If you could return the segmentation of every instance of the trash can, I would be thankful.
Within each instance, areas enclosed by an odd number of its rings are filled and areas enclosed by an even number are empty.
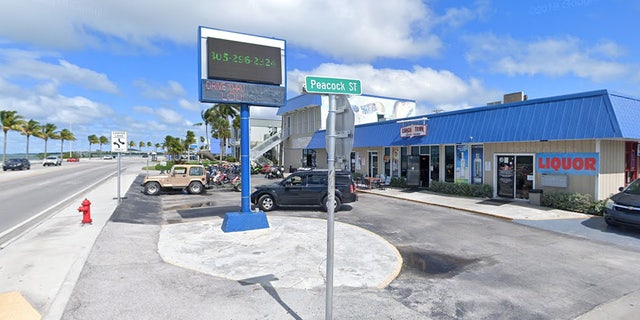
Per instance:
[[[529,200],[530,204],[538,206],[541,206],[542,201],[543,197],[543,190],[541,189],[531,189],[529,192]]]

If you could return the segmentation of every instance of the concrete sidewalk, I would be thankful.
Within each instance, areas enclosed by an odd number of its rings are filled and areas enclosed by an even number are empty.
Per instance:
[[[60,319],[76,282],[95,241],[117,206],[117,177],[114,176],[74,200],[66,207],[20,236],[0,251],[0,293],[17,291],[46,319]],[[82,214],[77,210],[84,198],[91,200],[92,224],[82,225]],[[140,172],[136,171],[124,171],[121,177],[121,185],[125,192]],[[24,304],[11,304],[16,308],[25,308]],[[16,309],[14,314],[21,314]]]
[[[220,220],[212,219],[173,224],[151,225],[108,222],[118,204],[115,199],[116,181],[113,177],[0,251],[0,293],[18,291],[46,319],[109,319],[123,316],[121,308],[129,310],[137,307],[149,311],[143,318],[161,318],[169,313],[174,318],[193,318],[206,313],[221,319],[238,318],[237,310],[243,309],[247,318],[263,317],[266,309],[272,317],[291,318],[294,309],[293,318],[317,318],[323,314],[323,288],[325,277],[325,227],[322,220],[271,216],[269,229],[221,235]],[[382,238],[363,229],[342,223],[335,223],[339,233],[352,241],[337,241],[336,252],[349,259],[336,262],[335,280],[337,304],[341,304],[336,318],[350,318],[355,311],[363,319],[376,319],[377,312],[385,310],[399,319],[423,319],[395,301],[378,297],[376,292],[365,292],[366,299],[341,292],[340,285],[380,289],[390,283],[400,271],[402,260],[396,249]],[[414,190],[389,188],[363,191],[367,193],[451,208],[512,220],[585,219],[587,215],[535,206],[520,201],[504,202],[493,200],[455,197]],[[580,316],[580,320],[602,319],[604,314],[618,319],[636,319],[638,309],[635,303],[640,297],[640,293],[632,292]],[[77,208],[84,197],[91,200],[93,224],[83,226]],[[122,183],[126,192],[140,171],[124,172]],[[214,285],[217,301],[210,300],[213,291],[202,286],[204,282]],[[251,304],[261,308],[247,308],[247,302],[236,296],[251,296]],[[259,284],[267,294],[258,293],[256,288],[244,284]],[[100,292],[109,298],[95,301],[96,291]],[[367,307],[371,300],[377,302],[376,308]],[[109,284],[95,289],[95,283]],[[136,280],[132,284],[118,279]],[[214,275],[213,280],[204,275]],[[186,308],[175,308],[176,304]]]

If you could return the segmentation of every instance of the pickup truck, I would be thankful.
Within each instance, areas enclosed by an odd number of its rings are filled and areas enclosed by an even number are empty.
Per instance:
[[[204,193],[206,188],[211,188],[209,181],[208,173],[204,166],[200,165],[190,165],[175,165],[169,170],[167,174],[163,174],[145,177],[141,185],[144,187],[144,193],[148,195],[157,195],[162,191],[181,190],[185,190],[190,194],[199,194]]]

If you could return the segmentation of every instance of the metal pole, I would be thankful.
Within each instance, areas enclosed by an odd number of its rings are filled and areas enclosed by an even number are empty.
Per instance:
[[[328,194],[326,206],[327,210],[327,245],[326,280],[326,305],[325,320],[332,319],[333,278],[334,260],[334,213],[335,191],[335,141],[336,135],[335,130],[336,108],[336,102],[335,95],[329,94],[329,111],[327,125],[327,131],[328,175]]]
[[[241,104],[241,110],[240,114],[241,118],[240,124],[241,124],[241,186],[241,213],[247,213],[251,212],[250,199],[251,186],[250,181],[251,174],[250,167],[250,144],[249,121],[250,113],[248,104]]]
[[[121,202],[121,175],[120,177],[121,171],[121,154],[122,153],[118,152],[117,171],[117,196],[118,204],[122,203]]]

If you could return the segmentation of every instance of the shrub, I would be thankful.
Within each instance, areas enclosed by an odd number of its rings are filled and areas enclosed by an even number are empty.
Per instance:
[[[542,205],[553,208],[575,212],[602,215],[605,201],[592,201],[591,195],[578,193],[562,192],[551,192],[543,194]]]
[[[490,185],[482,184],[474,184],[452,183],[447,182],[433,181],[429,186],[428,190],[434,192],[469,197],[488,198],[492,197],[493,193],[493,189]]]
[[[390,186],[393,187],[403,188],[407,187],[406,179],[402,177],[392,177],[390,181]]]

